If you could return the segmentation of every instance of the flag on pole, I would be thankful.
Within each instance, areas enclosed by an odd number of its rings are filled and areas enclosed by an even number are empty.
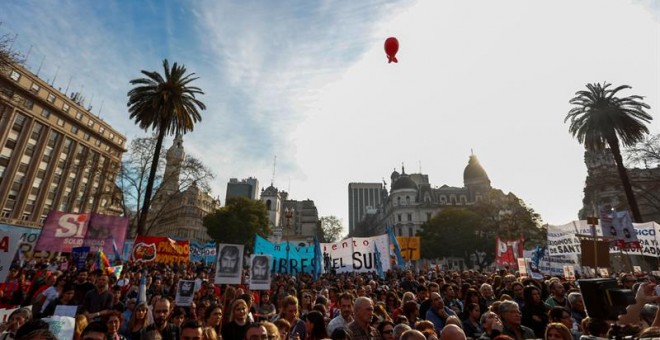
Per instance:
[[[317,281],[320,274],[322,270],[322,264],[323,260],[321,250],[320,243],[317,236],[314,236],[314,260],[315,258],[313,271],[314,281]]]
[[[403,258],[401,254],[401,250],[398,242],[394,233],[393,227],[391,226],[387,226],[387,231],[389,239],[390,245],[394,246],[394,250],[396,257],[398,266],[403,266],[405,263]]]
[[[118,250],[118,247],[115,239],[113,235],[112,240],[112,246],[115,258],[115,261],[120,260],[121,260],[121,256]]]

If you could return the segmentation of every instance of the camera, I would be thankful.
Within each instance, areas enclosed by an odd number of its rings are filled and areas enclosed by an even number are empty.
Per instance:
[[[627,305],[635,304],[635,298],[632,290],[619,288],[615,279],[608,279],[598,278],[596,279],[581,279],[577,281],[581,292],[587,313],[588,317],[604,320],[616,320],[619,314],[625,314]]]

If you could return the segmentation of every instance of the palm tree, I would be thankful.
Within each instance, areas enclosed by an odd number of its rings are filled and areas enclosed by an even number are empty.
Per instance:
[[[622,159],[619,142],[627,147],[632,146],[643,139],[649,131],[645,124],[650,122],[653,118],[645,110],[651,107],[647,104],[642,102],[643,97],[636,95],[620,98],[615,95],[621,90],[631,88],[627,85],[622,85],[613,89],[607,89],[611,84],[605,82],[602,86],[600,83],[592,84],[587,84],[588,91],[584,90],[576,92],[576,97],[572,98],[568,103],[575,105],[569,112],[563,122],[570,120],[569,132],[583,144],[587,150],[595,151],[604,149],[607,144],[614,157],[618,171],[634,221],[638,223],[643,221]]]
[[[146,131],[150,129],[157,131],[157,141],[145,192],[143,203],[138,221],[137,234],[144,233],[151,201],[153,186],[164,136],[192,131],[195,123],[201,121],[200,110],[206,109],[206,105],[197,99],[196,95],[205,93],[199,88],[189,84],[198,78],[192,73],[187,75],[185,66],[174,63],[170,69],[168,59],[163,60],[164,77],[156,71],[140,71],[147,77],[130,80],[130,84],[136,86],[128,92],[128,104],[130,116],[140,128]]]

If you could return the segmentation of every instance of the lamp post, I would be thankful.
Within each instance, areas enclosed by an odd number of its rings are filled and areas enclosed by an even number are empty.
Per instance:
[[[290,270],[289,265],[290,267],[289,252],[290,248],[288,234],[289,234],[289,230],[291,226],[290,221],[291,223],[291,219],[294,215],[294,208],[292,208],[286,207],[284,211],[284,215],[287,221],[285,229],[286,248],[287,256],[287,274],[290,274]]]

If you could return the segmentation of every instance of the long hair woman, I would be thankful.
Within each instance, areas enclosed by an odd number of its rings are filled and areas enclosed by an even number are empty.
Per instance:
[[[327,331],[324,317],[320,311],[313,310],[306,314],[305,319],[305,327],[307,336],[306,340],[319,340],[324,339],[329,337]]]
[[[236,299],[231,305],[229,322],[222,326],[221,333],[223,339],[243,339],[249,327],[248,312],[248,305],[244,300],[240,299]]]
[[[534,331],[536,338],[543,338],[545,334],[545,329],[548,322],[548,314],[547,316],[548,309],[546,304],[541,300],[541,291],[537,286],[529,285],[523,289],[523,295],[525,302],[524,306],[521,310],[522,314],[522,319],[521,324],[532,329]]]
[[[394,323],[390,321],[386,320],[385,320],[378,325],[377,329],[379,333],[383,340],[393,340],[395,339],[394,334]]]
[[[115,310],[113,310],[104,316],[104,321],[106,325],[108,330],[107,337],[108,340],[126,340],[126,337],[120,334],[119,333],[119,329],[122,322],[122,317],[121,313]]]
[[[143,332],[148,325],[148,306],[146,302],[141,302],[135,307],[131,316],[124,334],[123,335],[129,340],[140,340]]]
[[[209,328],[213,328],[217,334],[221,334],[223,314],[221,307],[218,305],[212,304],[206,309],[205,313],[204,322],[205,326]]]
[[[478,303],[468,303],[465,307],[465,316],[462,323],[462,327],[467,337],[475,339],[481,336],[483,332],[480,322],[481,316],[481,312],[480,307]]]

